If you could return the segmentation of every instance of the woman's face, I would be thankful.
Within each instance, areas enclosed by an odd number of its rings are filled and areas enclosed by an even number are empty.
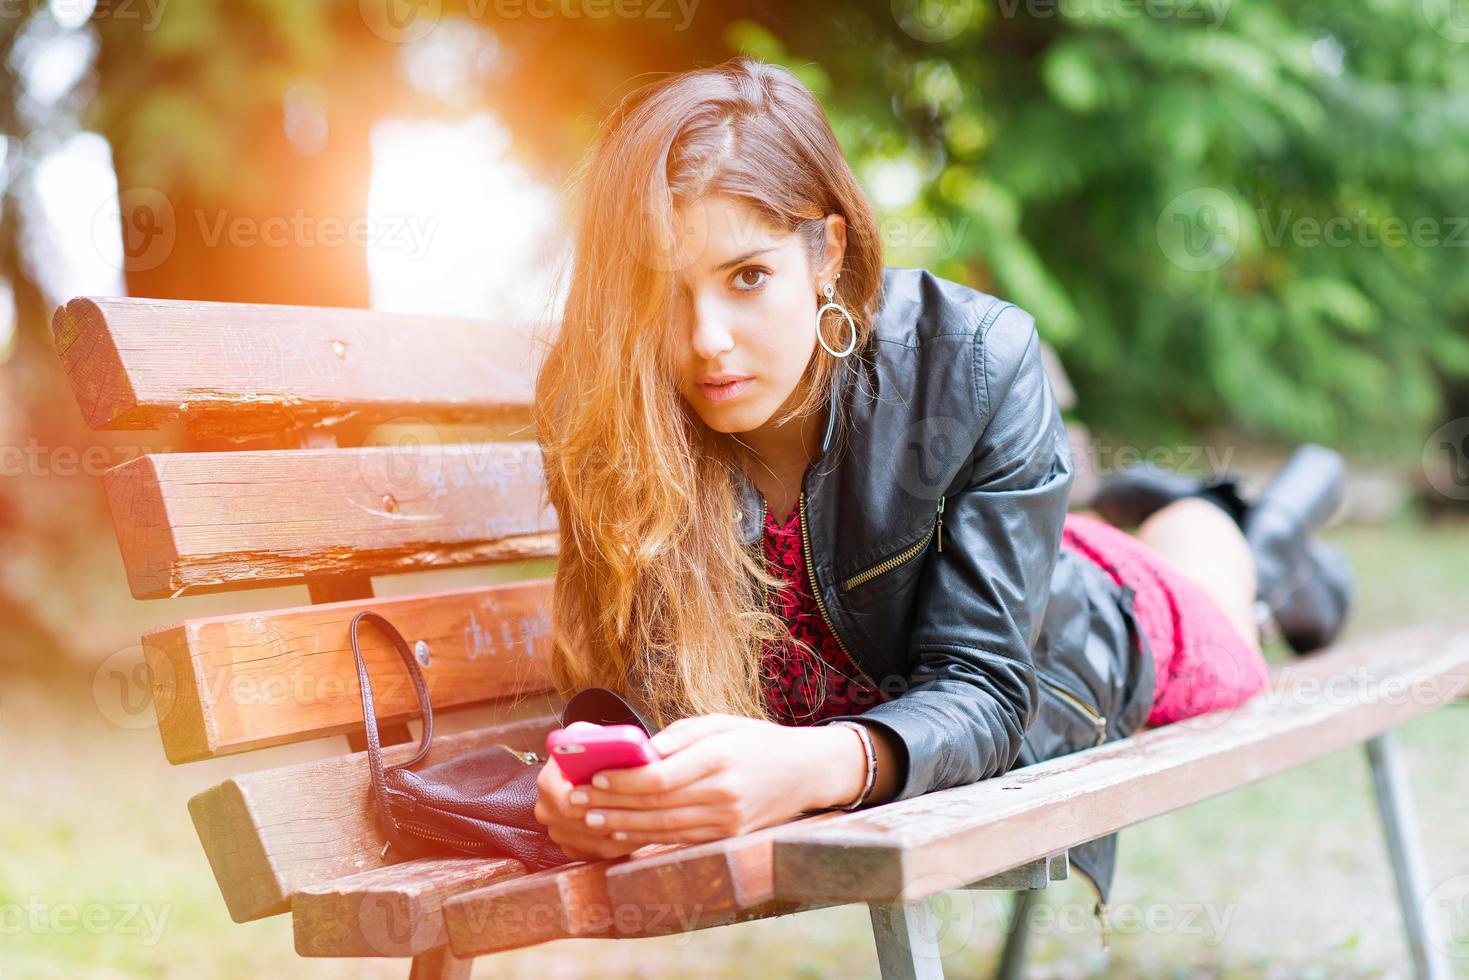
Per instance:
[[[774,415],[800,402],[798,386],[815,347],[818,296],[840,267],[845,227],[839,214],[827,217],[827,256],[821,267],[813,270],[805,242],[796,234],[772,228],[752,207],[729,197],[709,195],[675,214],[681,235],[672,270],[678,282],[672,325],[681,394],[710,429],[727,433],[749,432],[766,424]],[[714,378],[741,378],[724,386],[708,383]],[[845,334],[827,342],[845,342]]]

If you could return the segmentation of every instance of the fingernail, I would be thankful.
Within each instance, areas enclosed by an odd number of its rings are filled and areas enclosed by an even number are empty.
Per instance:
[[[600,826],[605,822],[605,818],[600,812],[589,812],[586,816],[586,823],[590,826]]]
[[[628,834],[623,831],[614,831],[611,835],[614,840],[622,841],[628,839]]]
[[[569,798],[571,803],[577,805],[586,805],[589,801],[588,795],[585,791],[579,790],[575,790],[570,793]]]
[[[595,787],[601,789],[609,789],[609,782],[606,776],[601,774],[597,774],[593,778],[592,782]]]

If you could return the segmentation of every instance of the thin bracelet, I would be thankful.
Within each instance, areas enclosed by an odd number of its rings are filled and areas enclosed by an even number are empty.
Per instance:
[[[866,726],[860,723],[851,721],[837,721],[832,724],[850,728],[856,731],[863,743],[867,758],[867,770],[864,788],[856,800],[849,804],[836,806],[835,809],[849,811],[855,810],[866,802],[875,785],[877,763],[875,748],[871,734]]]

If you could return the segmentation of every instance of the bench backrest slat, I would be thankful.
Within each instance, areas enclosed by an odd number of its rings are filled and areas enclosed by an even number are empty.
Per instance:
[[[364,608],[382,614],[416,650],[421,641],[428,662],[421,667],[436,711],[466,707],[549,689],[547,668],[551,641],[549,608],[553,579],[543,578],[440,593],[314,605],[262,613],[235,614],[195,619],[144,634],[143,641],[164,750],[171,763],[183,763],[340,733],[361,733],[363,726],[361,694],[349,637],[349,621]],[[399,656],[376,628],[366,623],[359,630],[360,644],[372,683],[379,722],[384,726],[416,717],[418,709],[414,690]]]
[[[54,341],[88,424],[94,429],[155,429],[172,419],[185,418],[195,433],[237,436],[273,432],[347,417],[372,424],[409,415],[430,422],[494,422],[510,428],[527,424],[538,354],[533,325],[346,309],[108,297],[77,297],[58,309],[53,318]]]
[[[539,449],[534,443],[478,443],[429,446],[411,450],[393,446],[356,448],[143,455],[106,472],[104,482],[132,592],[136,598],[157,598],[282,584],[313,577],[401,572],[462,564],[515,561],[552,555],[556,547],[554,511],[544,502]]]

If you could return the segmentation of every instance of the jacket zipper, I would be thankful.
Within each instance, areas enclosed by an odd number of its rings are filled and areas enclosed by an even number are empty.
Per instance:
[[[798,507],[799,511],[798,521],[800,526],[804,556],[809,583],[820,613],[830,633],[851,664],[856,668],[862,679],[874,690],[880,690],[879,686],[869,677],[856,657],[852,655],[831,620],[823,600],[819,584],[814,573],[806,515],[806,495],[803,489],[799,497]]]
[[[830,633],[849,660],[858,670],[864,680],[876,689],[875,685],[850,652],[829,617],[814,573],[805,513],[805,490],[799,496],[799,520],[808,579],[820,613]],[[1040,679],[1091,719],[1098,731],[1097,746],[1105,741],[1106,721],[1094,708],[1064,688],[1037,673]],[[926,545],[930,537],[937,534],[939,552],[942,547],[942,516],[945,498],[941,495],[938,505],[935,525],[920,542],[877,567],[887,571],[912,557]],[[1097,896],[1094,912],[1098,917],[1103,949],[1110,950],[1110,923],[1107,907],[1095,882],[1085,872],[1081,873]],[[869,568],[847,580],[843,587],[850,588],[855,579],[870,580]],[[761,495],[761,528],[763,533],[767,511],[766,499]]]
[[[1040,680],[1086,716],[1097,730],[1097,739],[1091,747],[1100,746],[1105,741],[1106,735],[1107,722],[1097,709],[1061,685],[1052,681],[1037,671],[1037,676]]]
[[[922,552],[929,542],[937,535],[937,551],[942,552],[942,516],[945,498],[940,496],[934,521],[924,537],[899,553],[846,579],[842,584],[843,591],[850,590],[900,566]]]

